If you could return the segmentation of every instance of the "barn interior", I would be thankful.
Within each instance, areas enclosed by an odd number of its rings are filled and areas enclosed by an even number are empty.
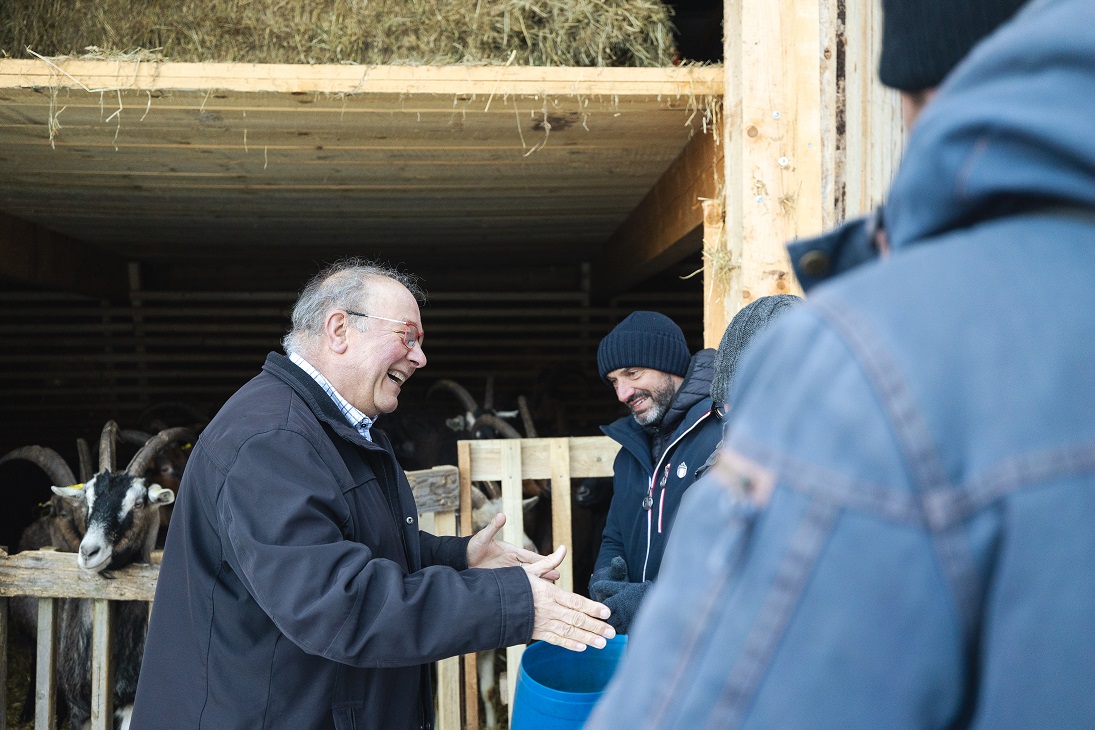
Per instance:
[[[429,363],[405,389],[398,416],[444,420],[463,410],[451,393],[430,386],[451,379],[498,410],[516,410],[518,395],[529,399],[538,436],[588,435],[623,412],[594,367],[597,341],[634,309],[657,309],[679,322],[694,350],[703,346],[702,199],[716,196],[722,157],[716,130],[724,78],[720,67],[604,68],[198,64],[135,60],[0,59],[0,397],[0,454],[29,444],[47,445],[75,466],[77,438],[94,441],[107,418],[133,430],[203,422],[279,348],[297,292],[324,264],[349,255],[381,260],[418,275],[429,297],[422,310]],[[0,464],[0,482],[32,486],[14,497],[0,545],[12,545],[48,486],[42,473],[23,461]],[[405,453],[407,469],[430,466]]]

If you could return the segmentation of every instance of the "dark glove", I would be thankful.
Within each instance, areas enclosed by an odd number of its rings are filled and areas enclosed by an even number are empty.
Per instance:
[[[627,634],[631,624],[639,608],[645,594],[651,585],[650,580],[642,583],[623,583],[613,596],[606,598],[603,602],[613,612],[607,621],[615,629],[618,634]]]
[[[590,595],[593,600],[602,603],[609,597],[615,594],[619,589],[618,585],[626,583],[628,574],[625,560],[620,555],[612,558],[609,564],[595,571],[590,579]]]

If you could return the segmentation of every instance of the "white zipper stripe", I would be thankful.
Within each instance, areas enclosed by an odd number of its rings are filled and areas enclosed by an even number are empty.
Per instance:
[[[658,472],[665,458],[682,439],[698,426],[711,414],[711,409],[705,413],[691,426],[677,437],[664,451],[656,465],[651,477],[650,484],[650,494],[653,498],[653,491]],[[644,559],[644,565],[642,573],[642,579],[645,583],[650,552],[652,525],[652,508],[648,513],[648,524],[646,553]],[[659,532],[661,523],[661,505],[659,505]],[[663,488],[663,502],[664,500],[664,486]]]

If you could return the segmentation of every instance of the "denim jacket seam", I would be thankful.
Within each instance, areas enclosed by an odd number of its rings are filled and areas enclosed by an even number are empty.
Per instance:
[[[953,520],[959,488],[948,479],[938,447],[906,381],[872,326],[853,307],[834,296],[815,299],[818,313],[849,348],[876,393],[892,426],[910,478],[918,493],[925,520],[956,603],[964,629],[968,632],[976,631],[977,609],[982,597],[983,582],[961,523]]]

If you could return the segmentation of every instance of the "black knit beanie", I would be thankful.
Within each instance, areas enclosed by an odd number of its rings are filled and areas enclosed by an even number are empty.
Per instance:
[[[682,377],[686,374],[691,357],[684,335],[680,327],[666,316],[656,312],[638,311],[628,316],[603,338],[598,348],[597,359],[599,374],[607,382],[607,374],[619,368],[630,367],[650,368]]]
[[[753,338],[779,316],[804,300],[794,295],[785,294],[765,297],[756,300],[740,310],[732,320],[725,331],[715,356],[711,392],[712,399],[717,403],[726,401],[741,352]]]
[[[1013,16],[1026,0],[882,0],[884,26],[879,70],[880,80],[886,86],[902,91],[917,92],[937,86],[977,43]]]

